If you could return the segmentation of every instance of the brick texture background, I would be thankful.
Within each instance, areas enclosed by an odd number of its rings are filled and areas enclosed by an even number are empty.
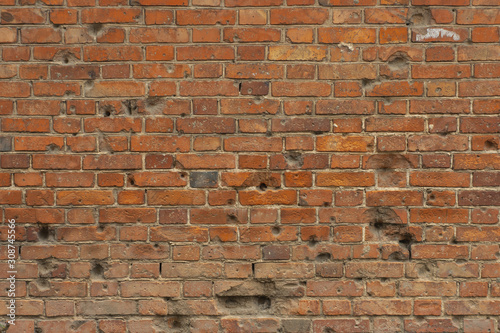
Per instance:
[[[7,219],[17,220],[18,272],[17,324],[7,332],[131,332],[236,332],[268,333],[395,332],[499,332],[500,305],[500,190],[500,43],[500,1],[494,0],[341,0],[0,0],[0,165],[1,239],[7,240]],[[6,316],[6,243],[1,246],[0,315]]]

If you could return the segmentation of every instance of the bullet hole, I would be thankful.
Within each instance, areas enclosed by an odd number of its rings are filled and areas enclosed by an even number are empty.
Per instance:
[[[36,285],[38,290],[41,291],[48,290],[50,289],[50,285],[49,281],[45,278],[41,278],[37,280]]]
[[[299,169],[303,166],[304,162],[304,159],[301,153],[297,151],[292,151],[283,155],[287,164],[289,168],[294,169]]]
[[[240,306],[240,303],[238,299],[234,297],[227,297],[225,298],[224,299],[224,306],[228,308],[235,308]]]
[[[131,174],[128,178],[128,180],[131,186],[135,186],[136,185],[134,176],[132,175]]]
[[[46,150],[49,152],[53,152],[60,151],[60,147],[58,145],[54,144],[50,144],[46,146]]]
[[[264,183],[262,183],[258,186],[259,190],[264,191],[267,189],[267,185]]]
[[[94,23],[89,25],[89,29],[88,29],[91,34],[96,35],[103,29],[104,25],[101,23]]]
[[[364,213],[367,217],[373,227],[380,229],[386,226],[393,225],[400,225],[405,226],[400,218],[394,210],[388,207],[378,207],[369,209]]]
[[[137,114],[138,108],[137,101],[135,100],[126,100],[122,102],[122,104],[125,108],[125,113],[128,115],[133,115]]]
[[[239,221],[238,217],[233,213],[227,215],[227,222],[230,223],[234,223]]]
[[[53,58],[53,61],[58,62],[64,64],[74,63],[78,61],[80,61],[79,60],[76,55],[72,52],[68,50],[61,50],[56,53]]]
[[[183,327],[183,319],[179,317],[172,317],[167,319],[167,323],[169,327],[170,328],[174,329],[178,329]]]
[[[66,273],[66,264],[52,261],[54,260],[49,259],[45,259],[40,261],[39,262],[38,266],[39,270],[39,276],[45,278],[65,278],[67,274]]]
[[[398,241],[399,246],[405,251],[401,251],[401,255],[394,254],[392,258],[390,256],[389,259],[402,260],[398,258],[411,259],[411,245],[416,242],[415,235],[409,232],[409,228],[401,219],[394,210],[388,207],[379,207],[370,209],[365,212],[372,228],[372,231],[375,237],[382,242],[393,241]],[[408,251],[408,258],[407,258],[405,252]],[[399,252],[397,250],[393,253]]]
[[[95,80],[97,76],[96,72],[94,71],[89,71],[88,74],[91,80]]]
[[[331,259],[331,254],[326,252],[321,252],[323,253],[319,253],[316,257],[315,260],[321,262],[330,261]]]
[[[116,110],[113,105],[108,104],[107,104],[100,105],[100,109],[99,107],[101,114],[105,117],[109,117],[113,114],[115,114],[117,113]]]
[[[91,270],[91,279],[104,279],[104,268],[101,264],[97,263],[95,263]]]
[[[484,144],[485,150],[496,150],[500,147],[498,147],[498,142],[497,142],[490,140],[486,140]]]
[[[315,236],[311,236],[309,241],[308,242],[308,246],[311,247],[315,247],[319,242]]]
[[[376,80],[372,79],[362,79],[362,87],[365,88],[369,86],[370,86],[376,82]]]
[[[395,71],[405,69],[408,65],[408,60],[406,56],[402,53],[396,52],[393,56],[388,62],[388,66],[391,71]]]
[[[432,17],[431,9],[427,6],[420,6],[418,7],[413,7],[409,9],[408,14],[408,18],[405,25],[421,26],[425,26],[430,25],[435,23]]]
[[[433,272],[436,268],[436,264],[434,263],[425,263],[423,264],[418,264],[417,267],[417,271],[419,276],[432,276],[434,275]]]
[[[271,230],[272,234],[276,236],[280,234],[281,232],[281,231],[280,227],[276,226],[272,227]]]
[[[43,226],[39,229],[38,234],[38,238],[43,241],[48,240],[51,235],[53,235],[53,231],[51,230],[46,226]]]
[[[403,261],[409,259],[411,259],[411,253],[410,253],[407,255],[400,251],[397,251],[390,254],[387,259],[390,261]]]
[[[257,298],[257,303],[259,307],[259,308],[264,309],[269,309],[271,306],[271,300],[269,297],[263,296],[261,296]]]

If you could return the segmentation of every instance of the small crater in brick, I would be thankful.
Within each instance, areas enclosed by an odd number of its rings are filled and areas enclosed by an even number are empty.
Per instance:
[[[149,115],[162,115],[163,113],[165,101],[160,97],[156,97],[150,96],[145,99],[139,102],[138,101],[138,106],[141,105],[143,107],[139,108],[138,112],[143,113],[143,112]]]
[[[183,316],[172,316],[167,319],[167,324],[168,328],[173,329],[183,329],[181,328],[187,329],[187,328],[189,325],[189,320]]]
[[[301,153],[296,151],[294,151],[284,154],[284,155],[287,165],[291,168],[301,168],[305,162]]]
[[[113,114],[115,114],[117,113],[115,108],[111,105],[103,105],[99,110],[104,117],[109,117]]]
[[[91,273],[91,279],[104,279],[104,267],[99,263],[95,263],[90,273]]]
[[[39,271],[39,276],[45,278],[65,278],[66,276],[66,264],[62,264],[54,261],[50,259],[46,259],[39,261],[38,267]]]
[[[137,100],[124,100],[122,103],[122,104],[125,108],[125,113],[128,115],[133,115],[137,114],[138,109]]]
[[[389,69],[392,71],[395,71],[403,69],[407,67],[408,65],[408,60],[406,56],[404,54],[397,52],[391,58],[388,62]]]
[[[235,223],[239,221],[237,216],[233,214],[228,214],[226,218],[227,222],[230,223]]]
[[[79,60],[74,53],[68,50],[63,50],[59,51],[54,55],[53,60],[54,62],[58,62],[62,64],[72,64],[78,62]]]
[[[46,150],[49,152],[55,152],[60,151],[60,147],[58,145],[54,144],[50,144],[46,146]]]
[[[257,298],[257,303],[260,309],[267,309],[271,308],[271,300],[270,298],[265,296],[262,296]]]
[[[36,286],[39,291],[46,291],[50,289],[50,285],[49,281],[45,278],[41,278],[36,281]]]
[[[53,240],[54,232],[55,231],[46,226],[42,226],[39,230],[38,232],[38,236],[39,240],[46,241],[50,239],[51,240]]]
[[[326,252],[323,252],[318,254],[315,259],[316,261],[321,262],[330,261],[331,259],[331,254]]]
[[[315,247],[319,242],[319,240],[315,237],[317,236],[311,236],[308,242],[308,246],[311,247]]]
[[[409,9],[408,14],[408,18],[406,24],[406,25],[419,26],[424,26],[431,25],[435,23],[432,17],[432,14],[430,8],[426,6],[420,6],[418,7],[413,7]]]
[[[485,151],[486,150],[496,150],[500,147],[498,147],[498,142],[497,142],[490,140],[486,140],[484,144]]]
[[[104,25],[101,23],[92,23],[94,24],[90,24],[88,30],[90,34],[96,35],[103,29]]]
[[[276,227],[272,227],[271,230],[272,234],[276,236],[280,234],[281,232],[281,231],[280,227],[274,226]]]
[[[362,79],[362,88],[366,90],[371,90],[376,84],[380,83],[380,80],[378,79]]]

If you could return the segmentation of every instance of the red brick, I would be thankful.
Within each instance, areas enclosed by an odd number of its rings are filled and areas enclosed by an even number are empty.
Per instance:
[[[328,10],[320,8],[315,9],[299,8],[297,9],[272,9],[270,12],[270,23],[274,25],[280,25],[284,24],[291,25],[296,25],[323,24],[328,17]]]
[[[376,29],[370,28],[318,28],[318,41],[321,43],[338,43],[342,42],[349,43],[375,43],[376,37]]]

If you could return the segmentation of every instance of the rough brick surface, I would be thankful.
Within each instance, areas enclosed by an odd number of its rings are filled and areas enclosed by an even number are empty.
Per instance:
[[[8,333],[111,332],[273,333],[386,332],[500,332],[500,101],[500,1],[491,0],[0,0],[0,217],[17,221],[17,321]],[[6,315],[6,247],[1,245],[1,319]],[[7,226],[0,226],[1,241],[7,240]]]

